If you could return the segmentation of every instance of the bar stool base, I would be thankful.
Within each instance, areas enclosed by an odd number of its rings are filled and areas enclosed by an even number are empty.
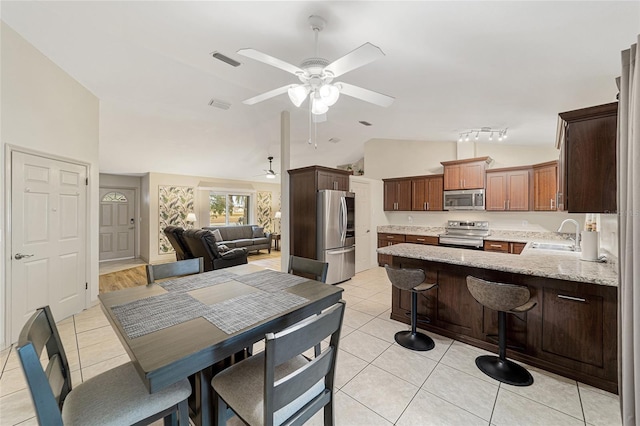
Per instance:
[[[477,366],[482,372],[496,380],[515,386],[530,386],[533,382],[533,378],[529,372],[523,367],[509,360],[503,360],[496,356],[484,355],[476,358],[475,362]]]
[[[434,341],[428,336],[419,332],[414,334],[410,331],[402,331],[396,333],[394,337],[396,342],[402,346],[409,349],[419,351],[427,351],[433,349],[435,345]]]

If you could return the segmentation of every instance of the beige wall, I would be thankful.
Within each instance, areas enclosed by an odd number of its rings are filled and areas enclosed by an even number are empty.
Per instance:
[[[254,195],[259,191],[272,191],[272,208],[274,212],[278,207],[280,184],[275,184],[221,179],[208,177],[179,175],[156,173],[150,173],[142,178],[142,189],[143,195],[142,208],[141,257],[149,263],[160,263],[175,260],[175,254],[165,255],[158,254],[159,212],[159,186],[167,186],[171,185],[191,187],[195,188],[195,197],[194,208],[198,220],[194,225],[195,229],[209,225],[209,192],[213,189],[224,191],[236,191],[240,193],[250,193]],[[252,216],[254,221],[257,216],[256,205],[254,201]]]
[[[2,21],[1,26],[1,53],[0,108],[2,112],[0,123],[0,140],[2,144],[0,154],[3,182],[7,182],[8,170],[7,146],[38,152],[87,164],[89,176],[88,201],[89,206],[88,221],[90,231],[87,240],[88,257],[87,266],[87,280],[89,284],[91,301],[96,300],[98,292],[98,189],[99,99],[90,92],[32,46]],[[6,212],[8,208],[7,191],[9,186],[5,185],[0,202],[0,233],[3,242],[0,246],[2,258],[6,259],[6,250],[10,248],[6,239],[7,223]],[[5,276],[5,264],[0,261],[0,305],[5,313],[8,281]],[[0,315],[0,347],[5,341],[5,315]]]
[[[405,140],[373,139],[365,143],[364,177],[378,179],[418,175],[442,173],[443,168],[440,162],[456,159],[457,146],[455,142],[409,141]]]

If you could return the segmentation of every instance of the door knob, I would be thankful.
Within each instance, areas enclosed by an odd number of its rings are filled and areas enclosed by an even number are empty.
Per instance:
[[[34,254],[24,254],[18,253],[13,257],[17,260],[20,260],[24,258],[34,257]]]

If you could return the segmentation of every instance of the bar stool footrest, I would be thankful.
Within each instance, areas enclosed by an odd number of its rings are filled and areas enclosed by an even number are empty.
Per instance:
[[[475,362],[478,368],[486,375],[496,380],[515,386],[530,386],[533,382],[533,378],[529,372],[523,367],[510,360],[502,359],[496,356],[484,355],[476,358]]]
[[[418,332],[414,334],[410,331],[402,331],[396,333],[394,337],[396,342],[402,346],[409,349],[413,350],[422,351],[427,351],[433,349],[435,345],[434,341],[428,336],[422,333]]]

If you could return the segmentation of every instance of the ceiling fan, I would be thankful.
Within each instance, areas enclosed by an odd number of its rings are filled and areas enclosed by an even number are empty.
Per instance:
[[[272,168],[272,161],[274,157],[273,156],[269,156],[268,158],[269,164],[269,169],[263,171],[267,174],[265,174],[265,177],[269,179],[275,179],[278,174],[279,173],[274,172]]]
[[[306,99],[310,98],[310,109],[316,121],[323,121],[319,116],[324,116],[328,110],[338,99],[341,93],[380,106],[387,107],[392,104],[395,98],[343,82],[335,82],[334,79],[348,72],[365,65],[385,55],[380,48],[368,42],[340,58],[330,63],[326,59],[318,57],[318,33],[324,28],[326,21],[321,17],[313,15],[307,19],[315,35],[315,57],[305,59],[299,67],[286,62],[251,48],[241,49],[236,53],[281,69],[297,76],[301,83],[295,84],[289,84],[243,101],[244,104],[252,105],[287,92],[290,99],[295,106],[300,107]]]

